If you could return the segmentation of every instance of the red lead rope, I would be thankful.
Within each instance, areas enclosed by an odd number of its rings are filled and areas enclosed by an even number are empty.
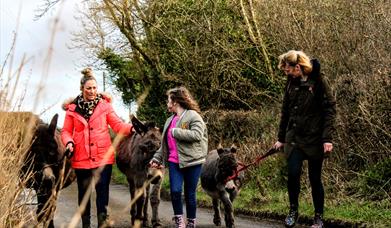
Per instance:
[[[249,168],[250,166],[258,164],[259,162],[269,156],[274,154],[278,152],[278,150],[273,148],[272,148],[267,151],[268,152],[264,154],[260,156],[259,156],[252,162],[246,165],[244,163],[238,162],[238,167],[234,174],[226,179],[225,183],[238,177],[240,172],[241,172]]]

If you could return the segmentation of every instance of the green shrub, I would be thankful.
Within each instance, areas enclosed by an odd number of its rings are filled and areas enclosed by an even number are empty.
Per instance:
[[[121,184],[128,185],[128,183],[125,175],[118,169],[117,165],[113,165],[112,176],[113,183],[114,182],[118,184]]]
[[[204,113],[204,119],[207,124],[208,130],[209,143],[211,149],[215,147],[220,143],[225,144],[221,146],[229,147],[233,142],[238,146],[243,146],[244,149],[251,144],[258,144],[259,147],[270,143],[275,140],[277,122],[279,113],[278,106],[274,104],[267,107],[252,111],[232,111],[211,109],[205,112]],[[259,148],[250,148],[255,150],[259,152]],[[251,151],[245,151],[248,152],[252,155]]]
[[[361,182],[360,190],[366,194],[369,199],[376,200],[380,200],[390,196],[391,190],[391,158],[388,158],[380,162],[367,168],[367,169],[362,177]]]

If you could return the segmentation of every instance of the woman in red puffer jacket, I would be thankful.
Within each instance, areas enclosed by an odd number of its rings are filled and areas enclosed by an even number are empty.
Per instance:
[[[85,195],[88,197],[91,195],[87,191],[92,180],[98,177],[98,179],[94,180],[97,198],[96,198],[98,221],[99,227],[105,224],[107,220],[107,210],[109,195],[109,187],[112,169],[112,165],[115,160],[114,153],[114,149],[111,145],[111,141],[108,124],[117,133],[127,135],[131,133],[132,125],[123,123],[113,110],[111,103],[111,98],[106,95],[97,93],[97,83],[90,67],[82,71],[83,76],[81,80],[80,88],[82,93],[74,99],[64,103],[63,108],[67,110],[61,135],[63,143],[65,144],[71,158],[72,166],[75,170],[77,177],[79,207]],[[90,201],[89,199],[82,214],[82,221],[83,227],[90,227]]]

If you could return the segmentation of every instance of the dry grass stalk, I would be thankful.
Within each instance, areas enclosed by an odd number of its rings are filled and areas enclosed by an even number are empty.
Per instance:
[[[5,112],[0,112],[0,127],[1,131],[0,144],[0,167],[3,167],[0,171],[0,202],[4,202],[0,206],[1,211],[0,226],[5,227],[12,227],[26,220],[29,216],[26,209],[18,201],[24,189],[24,180],[20,181],[19,172],[23,162],[24,157],[31,143],[33,130],[36,119],[31,113],[19,113],[16,115],[11,115]],[[31,178],[31,174],[26,176]]]
[[[34,222],[35,214],[26,201],[26,194],[25,187],[28,180],[32,177],[33,173],[29,173],[21,177],[20,170],[22,166],[27,152],[33,140],[33,133],[38,122],[38,117],[29,112],[12,113],[17,106],[12,104],[20,104],[23,102],[16,95],[16,91],[21,89],[20,80],[22,77],[22,71],[28,60],[25,55],[14,74],[13,67],[15,53],[17,30],[16,30],[10,50],[1,68],[0,81],[0,135],[0,200],[0,212],[0,227],[22,227],[28,223]],[[50,62],[52,55],[54,39],[57,30],[59,18],[56,18],[49,46],[47,58],[45,60],[45,66],[44,73],[39,84],[33,109],[35,109],[40,99],[49,70]],[[47,205],[48,210],[43,213],[53,214],[53,205]],[[8,67],[8,73],[6,78],[5,71],[7,65]],[[18,29],[19,23],[20,13],[19,12],[17,27]],[[42,224],[45,228],[48,224]],[[57,197],[54,193],[53,199]],[[54,200],[49,200],[53,204]],[[62,184],[61,181],[57,184]]]

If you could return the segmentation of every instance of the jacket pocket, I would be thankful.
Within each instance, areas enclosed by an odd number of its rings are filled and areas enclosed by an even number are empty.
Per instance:
[[[85,148],[84,134],[83,130],[82,132],[75,132],[73,137],[75,145],[75,152],[73,157],[73,161],[78,161],[87,160],[89,157],[89,155]]]
[[[110,156],[105,154],[109,151],[111,144],[110,140],[99,140],[101,141],[97,141],[97,156],[100,160],[101,159],[105,158],[105,156],[109,156],[105,159],[109,159],[110,157]]]
[[[307,134],[305,135],[317,135],[321,134],[322,122],[320,117],[315,116],[311,116],[306,122],[308,123],[305,125],[305,129]]]
[[[183,162],[187,162],[186,163],[195,161],[200,159],[204,157],[203,153],[202,152],[201,142],[194,142],[192,143],[181,143],[182,149],[182,154]]]

